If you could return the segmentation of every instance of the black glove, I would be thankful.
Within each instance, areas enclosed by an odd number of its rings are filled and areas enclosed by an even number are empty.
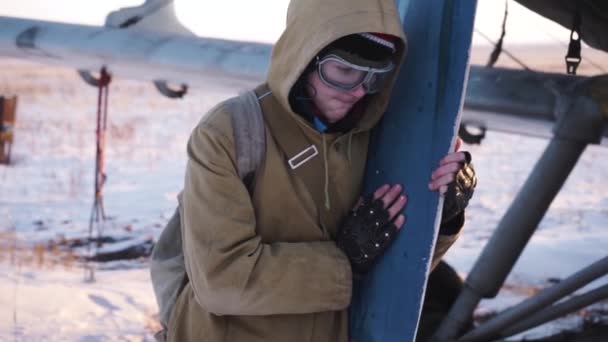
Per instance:
[[[445,197],[441,223],[442,225],[452,220],[461,214],[467,206],[469,201],[472,197],[477,184],[477,180],[473,166],[471,163],[471,156],[469,152],[464,152],[467,160],[462,165],[459,171],[456,173],[455,180],[449,184]]]
[[[336,240],[338,247],[342,249],[349,259],[354,274],[359,275],[365,274],[377,258],[382,254],[395,238],[397,229],[393,222],[389,220],[389,211],[385,209],[381,200],[373,200],[371,196],[367,196],[359,207],[352,211],[345,219],[338,233]]]

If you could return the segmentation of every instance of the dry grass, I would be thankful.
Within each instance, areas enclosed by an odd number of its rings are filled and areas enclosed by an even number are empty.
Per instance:
[[[67,270],[73,269],[79,259],[77,255],[69,248],[60,244],[55,241],[50,241],[47,243],[30,243],[20,240],[13,232],[0,232],[0,262],[9,264],[12,266],[37,268],[42,269],[50,269],[61,268]]]

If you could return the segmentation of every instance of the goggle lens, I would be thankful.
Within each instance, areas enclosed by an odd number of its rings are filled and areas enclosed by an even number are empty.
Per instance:
[[[335,55],[329,55],[318,62],[318,69],[319,75],[322,81],[329,86],[342,91],[351,91],[362,84],[367,93],[377,93],[382,87],[394,68],[391,63],[387,67],[380,69],[360,66],[350,63]]]
[[[320,70],[322,75],[326,80],[343,88],[347,89],[360,84],[364,80],[368,73],[365,71],[356,69],[342,63],[337,60],[328,60],[321,64],[320,65]]]

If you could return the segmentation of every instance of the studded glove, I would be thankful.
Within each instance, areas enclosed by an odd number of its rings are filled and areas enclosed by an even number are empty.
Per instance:
[[[460,169],[456,174],[454,181],[448,185],[447,191],[445,195],[444,205],[442,215],[442,224],[450,221],[463,212],[473,195],[477,182],[475,171],[471,162],[471,156],[469,152],[464,152],[466,156],[466,160]]]
[[[353,272],[358,275],[365,274],[374,262],[386,249],[394,239],[398,228],[389,219],[389,212],[384,208],[382,200],[373,200],[371,196],[367,196],[359,207],[353,210],[345,219],[338,233],[336,240],[338,247],[342,249],[350,261]]]

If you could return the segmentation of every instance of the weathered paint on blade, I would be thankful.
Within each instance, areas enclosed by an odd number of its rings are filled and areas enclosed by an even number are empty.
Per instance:
[[[408,220],[395,242],[369,275],[357,284],[351,308],[351,341],[369,342],[414,341],[432,253],[438,230],[441,202],[437,193],[429,191],[427,187],[432,171],[436,168],[441,157],[448,153],[454,143],[461,111],[468,68],[468,62],[476,5],[476,0],[451,1],[437,0],[408,0],[405,7],[404,28],[409,42],[408,55],[395,89],[386,116],[374,132],[368,161],[365,189],[369,193],[385,182],[403,184],[409,199],[406,210]]]

